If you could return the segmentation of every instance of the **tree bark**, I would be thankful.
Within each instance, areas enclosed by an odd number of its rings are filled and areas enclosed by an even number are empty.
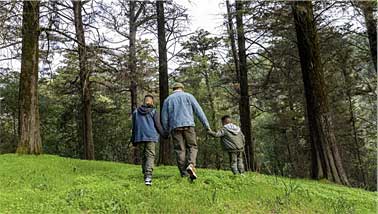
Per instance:
[[[312,145],[313,152],[312,167],[312,176],[317,179],[324,178],[340,184],[349,185],[347,177],[343,167],[336,142],[332,120],[325,86],[323,70],[320,55],[320,50],[317,32],[313,14],[312,1],[296,1],[292,3],[292,9],[296,31],[298,48],[304,85],[310,138]]]
[[[245,141],[246,145],[245,149],[247,161],[247,169],[254,171],[254,144],[252,140],[250,110],[248,88],[248,72],[246,56],[245,39],[243,19],[244,3],[243,1],[236,1],[236,18],[238,45],[239,68],[240,80],[239,79],[240,87],[240,98],[239,105],[241,128],[245,136]]]
[[[131,84],[130,82],[131,103],[131,113],[136,109],[138,104],[137,101],[137,92],[136,71],[136,66],[137,62],[136,57],[136,40],[137,26],[135,13],[136,11],[136,1],[130,1],[129,4],[130,11],[129,20],[129,60],[130,78]]]
[[[216,129],[216,118],[215,105],[213,95],[213,91],[210,84],[209,68],[205,65],[203,69],[204,70],[203,73],[205,80],[207,94],[207,98],[209,102],[210,106],[211,118],[210,116],[211,122],[211,127],[215,129]],[[217,150],[213,149],[208,146],[204,146],[203,149],[204,159],[203,166],[204,168],[208,168],[211,156],[211,153],[216,153],[216,157],[218,157],[220,156]],[[202,55],[203,59],[205,56],[204,52]],[[206,141],[208,140],[206,137]]]
[[[129,17],[129,61],[130,81],[130,85],[129,87],[131,99],[131,114],[132,116],[133,111],[137,109],[137,96],[138,86],[136,80],[136,62],[137,64],[136,55],[136,41],[137,25],[136,20],[137,18],[135,12],[136,14],[136,1],[130,1],[129,4],[129,8],[130,12]],[[140,154],[139,147],[133,147],[133,163],[135,164],[139,164],[140,162]]]
[[[159,58],[159,87],[160,109],[161,112],[163,106],[164,100],[168,97],[169,93],[168,80],[168,75],[167,52],[167,45],[165,29],[164,1],[156,1],[157,19],[158,36]],[[159,152],[159,158],[158,163],[166,165],[170,164],[170,158],[171,148],[169,140],[161,139],[160,143]]]
[[[373,61],[375,70],[377,71],[377,21],[375,18],[373,13],[374,13],[377,7],[377,4],[375,0],[372,0],[368,1],[359,1],[357,2],[363,13],[367,30],[367,32],[371,54],[372,60]]]
[[[22,45],[21,68],[19,92],[19,139],[17,153],[24,154],[40,154],[42,151],[42,145],[40,133],[40,119],[39,112],[38,89],[38,73],[39,51],[39,11],[40,1],[23,1],[23,8],[22,33]]]
[[[226,0],[227,15],[228,25],[228,31],[230,42],[231,50],[234,61],[236,77],[236,81],[239,82],[240,82],[239,66],[239,62],[237,53],[235,37],[235,31],[233,23],[233,19],[231,10],[231,6],[229,2],[229,0]]]
[[[81,8],[83,3],[80,1],[72,1],[73,4],[74,18],[76,34],[76,38],[79,43],[78,46],[79,57],[80,81],[81,90],[82,112],[82,126],[84,150],[84,158],[88,160],[94,160],[94,147],[92,129],[91,101],[91,97],[90,82],[89,78],[90,76],[90,72],[88,68],[88,64],[87,51],[84,33]]]

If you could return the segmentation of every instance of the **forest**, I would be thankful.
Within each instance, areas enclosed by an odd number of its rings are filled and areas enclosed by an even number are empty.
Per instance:
[[[246,141],[245,153],[247,170],[263,174],[294,178],[325,180],[339,184],[373,191],[377,191],[377,147],[377,1],[346,1],[216,1],[213,6],[221,8],[216,16],[221,24],[215,29],[192,29],[191,14],[187,6],[198,1],[130,1],[126,0],[42,1],[10,1],[0,1],[0,154],[12,153],[25,154],[49,154],[78,159],[109,161],[136,164],[141,162],[140,151],[130,143],[132,124],[132,112],[141,105],[146,94],[153,94],[158,110],[171,91],[171,85],[176,82],[184,83],[186,92],[192,93],[202,107],[213,130],[221,129],[220,117],[229,115],[240,125]],[[229,160],[218,139],[208,137],[206,131],[198,122],[196,128],[198,145],[197,168],[229,169]],[[156,165],[175,165],[172,138],[158,142]]]

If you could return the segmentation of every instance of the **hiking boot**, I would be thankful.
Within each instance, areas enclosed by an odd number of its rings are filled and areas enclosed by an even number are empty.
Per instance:
[[[197,177],[195,170],[195,166],[194,168],[193,164],[189,164],[187,168],[186,169],[187,173],[188,173],[190,178],[192,181],[198,178]]]
[[[150,186],[152,185],[152,176],[151,175],[147,175],[145,178],[145,185]]]

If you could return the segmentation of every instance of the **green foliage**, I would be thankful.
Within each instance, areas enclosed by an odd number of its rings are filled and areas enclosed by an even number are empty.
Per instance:
[[[24,156],[7,154],[0,156],[0,202],[0,213],[150,213],[359,213],[364,214],[375,213],[376,203],[376,193],[330,184],[313,181],[269,176],[253,173],[246,173],[245,177],[235,176],[229,171],[222,171],[198,169],[199,179],[192,183],[180,177],[176,167],[156,167],[154,171],[153,187],[146,187],[143,182],[143,176],[139,166],[126,164],[96,161],[87,161],[64,158],[49,155],[31,156]]]
[[[0,76],[0,129],[0,154],[3,153],[15,152],[18,139],[17,131],[18,127],[18,103],[19,73],[15,72],[8,71],[4,71],[3,70],[4,74]]]

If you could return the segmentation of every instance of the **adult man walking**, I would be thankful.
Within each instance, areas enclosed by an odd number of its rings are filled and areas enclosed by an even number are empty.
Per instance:
[[[197,178],[195,170],[196,160],[198,149],[197,147],[194,118],[193,112],[197,116],[203,125],[208,131],[210,128],[209,123],[202,109],[192,94],[184,92],[184,85],[181,83],[175,83],[173,86],[173,94],[167,97],[163,104],[162,113],[162,122],[163,128],[171,133],[174,143],[174,149],[176,154],[177,164],[182,177],[190,176],[190,179],[193,180]],[[186,159],[186,149],[189,149],[188,159]]]

